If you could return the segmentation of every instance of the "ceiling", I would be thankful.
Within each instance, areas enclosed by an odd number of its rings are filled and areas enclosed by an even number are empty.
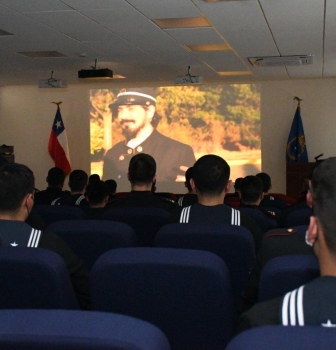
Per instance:
[[[336,77],[336,0],[254,0],[207,2],[200,0],[0,0],[0,29],[13,35],[0,35],[0,86],[10,85],[37,84],[38,79],[46,79],[52,76],[66,81],[70,84],[83,83],[83,79],[78,79],[77,70],[90,69],[98,58],[98,67],[112,69],[115,75],[124,76],[123,83],[173,83],[176,76],[186,74],[190,65],[192,75],[202,75],[205,82],[277,79]],[[247,57],[267,56],[306,55],[314,55],[314,64],[299,66],[275,67],[253,67]],[[155,20],[190,17],[204,19],[209,26],[167,29],[160,28]],[[58,51],[64,57],[42,58],[29,58],[18,52]],[[213,51],[191,51],[186,45],[212,45]]]

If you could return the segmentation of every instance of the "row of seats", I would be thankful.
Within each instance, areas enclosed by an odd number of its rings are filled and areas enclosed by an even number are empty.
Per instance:
[[[234,300],[228,268],[221,258],[212,253],[203,251],[159,248],[121,248],[106,252],[97,261],[91,270],[90,285],[93,311],[101,311],[122,314],[149,322],[162,330],[167,337],[172,349],[223,349],[233,336],[236,323]],[[55,253],[41,249],[1,247],[0,252],[0,308],[20,309],[27,308],[50,309],[78,309],[64,261]]]
[[[224,260],[228,266],[234,290],[237,296],[242,292],[247,282],[249,276],[249,272],[255,259],[255,252],[253,238],[249,231],[245,228],[241,226],[223,225],[220,227],[215,225],[183,224],[177,223],[175,224],[168,224],[160,228],[155,236],[154,247],[193,249],[208,251],[214,253]],[[97,259],[105,252],[115,248],[134,247],[137,245],[137,236],[131,227],[121,222],[97,220],[69,220],[55,222],[47,227],[46,232],[50,231],[60,236],[87,265],[91,268]]]

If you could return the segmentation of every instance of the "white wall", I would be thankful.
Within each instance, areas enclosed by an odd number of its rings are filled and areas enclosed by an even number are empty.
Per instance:
[[[0,144],[14,145],[15,149],[15,158],[17,162],[26,164],[33,170],[36,178],[36,187],[42,189],[46,187],[45,181],[47,170],[53,166],[53,162],[47,151],[47,146],[52,123],[56,112],[56,106],[50,102],[62,101],[61,110],[68,137],[72,165],[73,169],[81,169],[90,172],[89,115],[88,116],[89,90],[93,85],[72,85],[65,89],[39,89],[35,86],[13,86],[0,88]],[[262,89],[261,100],[262,135],[262,170],[270,174],[273,180],[273,192],[285,192],[285,149],[288,135],[296,107],[296,102],[292,99],[297,96],[304,100],[301,103],[301,111],[310,161],[314,161],[314,157],[323,152],[325,157],[336,156],[335,140],[336,136],[336,79],[300,80],[293,81],[261,82]]]

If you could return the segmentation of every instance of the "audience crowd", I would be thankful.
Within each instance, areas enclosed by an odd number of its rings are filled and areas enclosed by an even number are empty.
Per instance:
[[[42,190],[36,189],[33,172],[25,165],[8,162],[0,156],[0,238],[1,246],[13,245],[12,242],[29,247],[31,235],[37,235],[34,247],[44,248],[58,253],[65,261],[81,309],[90,309],[89,268],[63,240],[54,233],[46,230],[48,224],[43,216],[42,207],[75,207],[83,213],[82,218],[89,221],[95,220],[95,225],[99,225],[99,220],[105,220],[104,213],[119,208],[158,208],[168,212],[165,224],[175,223],[186,224],[190,223],[223,226],[231,225],[244,227],[250,232],[254,245],[255,260],[251,268],[249,279],[236,306],[236,332],[242,332],[249,328],[265,325],[336,325],[336,309],[332,307],[336,293],[336,221],[334,215],[336,207],[336,158],[330,158],[318,164],[311,173],[308,190],[305,199],[297,201],[282,194],[272,193],[271,177],[264,172],[235,179],[233,192],[231,192],[230,167],[224,159],[215,155],[206,155],[200,158],[185,173],[186,194],[163,193],[156,186],[157,160],[148,154],[140,153],[130,159],[127,176],[130,184],[130,192],[117,193],[117,179],[102,180],[98,174],[89,175],[81,169],[75,169],[68,175],[68,184],[70,191],[64,190],[66,177],[62,169],[54,167],[49,170],[46,177],[47,187]],[[279,298],[261,304],[258,300],[258,290],[260,279],[264,266],[275,257],[295,254],[316,255],[320,265],[320,277]],[[286,227],[287,218],[303,211],[307,209],[308,217],[297,216],[297,226]]]

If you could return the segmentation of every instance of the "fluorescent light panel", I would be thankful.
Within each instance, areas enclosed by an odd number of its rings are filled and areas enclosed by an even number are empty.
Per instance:
[[[211,25],[207,20],[205,17],[189,17],[185,18],[175,18],[155,19],[151,20],[161,28],[163,29],[182,28],[186,28],[207,27],[211,27]]]

